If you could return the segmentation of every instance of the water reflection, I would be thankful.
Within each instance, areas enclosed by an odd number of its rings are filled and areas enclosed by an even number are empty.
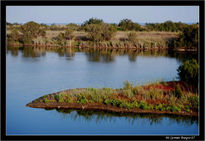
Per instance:
[[[104,48],[106,49],[94,48],[62,48],[56,47],[56,48],[36,47],[23,47],[17,48],[11,47],[7,47],[7,53],[9,53],[13,56],[17,56],[19,55],[19,51],[21,51],[23,55],[23,57],[30,57],[34,58],[38,57],[42,57],[46,55],[46,52],[52,52],[57,53],[59,57],[65,57],[66,60],[72,60],[74,57],[76,52],[81,52],[85,53],[86,56],[88,61],[95,62],[103,62],[107,63],[114,62],[116,56],[122,56],[127,55],[130,62],[135,62],[137,58],[137,56],[156,57],[160,57],[167,56],[165,57],[175,58],[180,62],[184,61],[190,58],[195,58],[197,60],[198,56],[196,52],[188,52],[190,53],[182,52],[177,52],[165,50],[151,50],[147,51],[141,50],[137,50],[117,49],[112,49]]]
[[[134,125],[135,123],[140,124],[149,124],[150,126],[158,124],[159,125],[163,123],[164,121],[162,120],[168,119],[168,123],[166,124],[170,125],[174,123],[180,124],[186,126],[190,126],[194,124],[198,124],[198,118],[196,117],[180,116],[176,115],[160,114],[142,114],[122,113],[115,113],[106,111],[88,110],[83,110],[63,109],[44,109],[47,110],[55,110],[59,113],[60,113],[62,118],[64,119],[71,118],[74,120],[87,122],[91,122],[95,121],[97,123],[103,123],[105,122],[114,123],[117,119],[124,120],[128,121],[130,125]]]
[[[84,52],[85,52],[86,55],[88,59],[88,61],[97,62],[104,62],[108,63],[109,62],[113,62],[115,60],[115,56],[118,55],[114,52],[112,51],[114,50],[107,50],[109,49],[104,50],[96,49],[89,49],[85,50],[80,50]]]

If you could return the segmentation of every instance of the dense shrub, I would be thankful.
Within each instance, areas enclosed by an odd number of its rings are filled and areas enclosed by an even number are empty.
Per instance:
[[[66,95],[63,91],[62,93],[60,93],[55,96],[55,100],[58,102],[64,102]]]
[[[199,100],[198,96],[192,96],[194,97],[189,97],[188,100],[190,102],[191,106],[192,109],[197,110],[198,110],[198,106]]]
[[[7,35],[8,42],[10,43],[14,43],[19,42],[19,38],[20,39],[18,30],[14,29],[13,29],[10,34]]]
[[[172,106],[169,106],[169,110],[172,112],[177,112],[181,110],[180,108],[174,105],[170,105]]]
[[[77,97],[77,103],[84,104],[89,102],[89,101],[85,95],[81,94],[80,93]]]
[[[40,24],[36,23],[32,21],[30,22],[28,22],[23,25],[20,25],[17,27],[12,28],[11,34],[7,36],[8,40],[8,42],[13,43],[20,42],[18,43],[27,44],[34,44],[33,39],[38,37],[39,36],[43,36],[43,38],[46,34],[45,30],[42,29]]]
[[[180,77],[180,80],[185,81],[189,83],[191,83],[197,85],[198,83],[198,69],[199,67],[196,59],[190,59],[192,60],[188,60],[186,61],[177,69],[179,77]]]
[[[70,40],[70,47],[72,44],[72,42],[71,42],[74,37],[73,32],[73,30],[69,29],[68,29],[64,32],[66,33],[62,33],[62,32],[58,34],[58,36],[54,38],[53,38],[56,42],[58,45],[62,46],[67,45],[67,40]]]
[[[92,41],[98,42],[101,41],[107,41],[111,39],[113,35],[116,31],[116,29],[112,26],[108,24],[100,23],[102,24],[90,24],[85,27],[85,29],[88,33],[88,38]]]
[[[139,106],[140,108],[144,110],[148,110],[149,108],[149,107],[145,101],[140,101]]]
[[[184,28],[183,27],[182,33],[180,33],[178,37],[175,40],[175,38],[169,41],[167,42],[169,42],[168,45],[170,47],[183,47],[190,48],[190,47],[194,48],[198,48],[198,25],[192,25],[188,26]]]
[[[88,19],[90,20],[85,21],[83,25],[81,26],[86,26],[90,24],[100,24],[104,23],[102,19],[92,18]]]
[[[40,24],[39,24],[35,22],[31,21],[32,22],[28,22],[24,24],[21,28],[21,32],[24,34],[27,33],[31,34],[32,37],[35,38],[38,36],[45,36],[45,34],[46,34],[44,30],[40,28]]]
[[[26,32],[22,35],[24,36],[20,39],[19,38],[20,42],[22,42],[24,44],[33,44],[33,39],[32,41],[33,37],[32,34],[30,32]]]
[[[170,31],[174,32],[181,31],[186,27],[189,25],[180,22],[176,23],[175,23],[171,21],[167,21],[163,23],[146,23],[145,28],[149,31]]]
[[[133,22],[129,19],[124,19],[120,21],[119,26],[122,30],[126,31],[127,30],[132,30],[139,31],[141,28],[142,27],[138,24]]]

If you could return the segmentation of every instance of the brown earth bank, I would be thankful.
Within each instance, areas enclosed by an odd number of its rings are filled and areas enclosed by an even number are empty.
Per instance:
[[[99,110],[111,112],[122,113],[132,113],[136,114],[141,113],[158,114],[169,114],[174,115],[191,116],[198,116],[198,112],[190,112],[192,113],[184,112],[178,112],[162,111],[144,110],[138,108],[134,109],[130,109],[122,108],[111,106],[107,106],[103,104],[99,103],[93,104],[81,104],[73,103],[69,104],[65,103],[44,103],[38,102],[40,103],[30,103],[26,105],[26,106],[34,108],[57,109],[72,109],[89,110]]]
[[[34,100],[26,105],[28,107],[36,108],[55,109],[71,109],[90,110],[96,110],[112,112],[117,113],[131,113],[136,114],[141,113],[160,114],[183,115],[181,116],[192,116],[197,117],[198,115],[198,110],[194,111],[194,110],[187,111],[189,112],[183,110],[179,111],[162,111],[153,109],[149,109],[131,108],[124,108],[111,105],[107,105],[101,102],[96,102],[92,103],[86,102],[88,103],[78,103],[75,101],[67,103],[68,102],[63,102],[55,101],[54,98],[58,95],[62,93],[62,92],[68,94],[73,93],[74,89],[70,89],[62,91],[46,95]],[[158,84],[149,84],[151,85],[141,86],[146,90],[147,90],[154,87],[156,89],[160,89],[166,92],[171,91],[169,90],[174,90],[174,87],[179,84],[183,92],[191,92],[196,93],[198,89],[194,86],[181,81],[171,81],[169,82],[165,82]],[[126,97],[122,95],[120,89],[114,89],[119,93],[117,94],[113,94],[113,96],[118,98],[119,99],[129,99]],[[88,88],[77,88],[76,90],[80,92],[85,90]],[[44,102],[45,98],[45,96],[51,101],[49,102]]]

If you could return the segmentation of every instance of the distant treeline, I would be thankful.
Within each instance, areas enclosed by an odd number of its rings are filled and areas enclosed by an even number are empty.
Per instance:
[[[27,45],[36,44],[33,39],[40,38],[44,45],[51,44],[61,46],[73,45],[72,40],[76,40],[74,34],[75,31],[86,33],[86,37],[85,35],[84,38],[78,39],[78,42],[75,42],[75,46],[82,44],[87,44],[95,46],[96,44],[100,46],[112,46],[110,47],[117,46],[117,47],[124,46],[129,47],[131,46],[143,48],[147,47],[149,48],[153,48],[157,46],[166,46],[172,48],[180,47],[193,48],[197,48],[198,44],[198,24],[194,24],[190,25],[182,23],[176,23],[169,21],[163,23],[157,24],[147,24],[144,26],[142,26],[137,23],[135,23],[128,19],[121,20],[119,24],[109,24],[100,19],[92,18],[83,23],[82,25],[79,25],[71,23],[66,25],[56,25],[54,24],[49,26],[45,24],[39,24],[35,22],[31,21],[24,24],[23,25],[15,23],[13,24],[7,22],[7,32],[8,30],[12,31],[7,35],[7,44],[16,44]],[[150,31],[159,31],[174,32],[178,32],[179,34],[177,38],[173,38],[169,40],[162,43],[155,41],[140,41],[137,37],[136,32],[148,32]],[[112,39],[117,31],[124,31],[128,33],[126,39],[122,41],[118,41],[113,44]],[[48,39],[46,36],[46,31],[61,31],[56,37],[52,37],[52,39]]]
[[[113,23],[114,24],[106,23],[114,28],[118,31],[169,31],[174,32],[183,31],[183,29],[190,26],[190,24],[183,23],[181,22],[177,22],[167,21],[163,23],[146,23],[145,25],[141,25],[129,19],[124,19],[120,21],[119,24]],[[43,23],[39,24],[41,27],[47,30],[65,30],[69,28],[73,30],[80,31],[85,31],[86,27],[86,25],[93,24],[100,24],[105,23],[102,19],[92,18],[86,21],[82,24],[81,25],[73,23],[70,23],[64,26],[62,26],[55,24],[48,25]],[[11,26],[9,27],[11,30],[12,26],[18,26],[17,28],[21,26],[22,26],[22,24],[16,23],[12,23],[6,22],[6,26],[7,25]],[[193,25],[198,25],[198,23],[197,23]]]

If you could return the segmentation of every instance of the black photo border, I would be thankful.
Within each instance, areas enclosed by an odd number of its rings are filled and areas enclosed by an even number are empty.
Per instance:
[[[189,136],[185,135],[182,137],[187,137],[187,139],[192,140],[204,140],[204,101],[205,103],[204,94],[204,36],[204,0],[174,0],[170,1],[170,0],[165,1],[159,0],[127,0],[129,1],[115,0],[89,0],[91,1],[83,0],[79,1],[77,0],[73,1],[59,0],[54,0],[50,1],[46,0],[42,1],[38,0],[36,1],[32,0],[28,1],[18,1],[2,0],[1,3],[1,22],[0,20],[1,28],[1,41],[0,39],[1,45],[1,91],[0,95],[1,99],[1,140],[176,140],[179,136],[180,140],[182,136],[162,135],[164,136],[156,135],[157,136],[149,135],[145,135],[141,136],[137,135],[128,135],[130,136],[124,135],[120,136],[112,135],[70,135],[66,136],[58,135],[49,136],[45,135],[6,135],[6,51],[5,47],[6,27],[6,6],[30,6],[28,5],[37,6],[95,6],[199,6],[199,24],[200,30],[199,34],[200,38],[199,42],[200,48],[199,54],[200,58],[200,99],[199,132],[199,136]]]

